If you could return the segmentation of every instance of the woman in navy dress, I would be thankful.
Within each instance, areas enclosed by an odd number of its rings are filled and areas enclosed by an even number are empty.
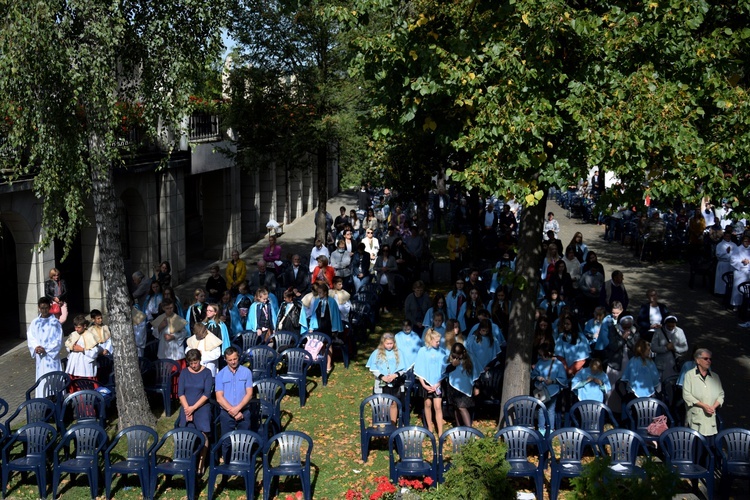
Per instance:
[[[186,354],[187,368],[182,370],[179,377],[178,390],[178,395],[181,406],[179,420],[179,427],[192,427],[202,432],[206,438],[206,444],[199,457],[198,472],[201,477],[205,471],[205,467],[209,441],[208,436],[211,429],[211,409],[208,403],[213,389],[214,380],[210,370],[201,364],[201,352],[196,349],[191,349]]]

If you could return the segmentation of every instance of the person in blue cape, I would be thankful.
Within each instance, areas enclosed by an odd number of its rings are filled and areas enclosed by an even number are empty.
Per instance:
[[[194,292],[194,303],[186,310],[185,319],[188,323],[188,327],[190,330],[196,322],[203,322],[206,314],[206,292],[201,288],[197,288]]]
[[[561,361],[553,357],[552,349],[549,344],[544,343],[539,346],[538,353],[539,357],[531,372],[531,379],[535,388],[540,389],[545,388],[549,397],[547,400],[543,401],[547,409],[546,413],[541,409],[538,410],[538,426],[541,433],[545,434],[545,425],[548,419],[550,432],[554,430],[555,422],[556,403],[559,395],[563,387],[567,387],[568,381],[564,365]]]
[[[476,381],[481,375],[483,371],[489,370],[501,351],[500,344],[491,333],[491,324],[488,319],[481,320],[473,334],[467,337],[464,344],[467,351],[472,361],[473,366],[472,381]]]
[[[230,311],[231,319],[231,330],[234,337],[249,329],[247,323],[249,310],[254,301],[254,296],[249,294],[247,284],[245,283],[241,283],[238,288],[238,294]]]
[[[343,333],[343,326],[337,301],[328,294],[329,288],[323,281],[317,281],[317,295],[311,302],[311,314],[308,318],[309,332],[319,332],[328,334],[333,341],[339,334]],[[333,369],[333,364],[329,349],[327,360],[327,372],[330,373]]]
[[[590,400],[600,402],[604,402],[606,394],[611,390],[611,385],[609,379],[603,369],[602,362],[596,358],[591,361],[589,366],[582,369],[574,376],[571,382],[571,390],[577,397],[579,401]]]
[[[424,400],[424,418],[430,431],[434,433],[436,428],[438,437],[443,433],[442,397],[441,382],[444,377],[447,353],[439,347],[441,335],[430,327],[424,335],[425,345],[418,351],[414,366],[414,373],[421,387],[420,393]]]
[[[378,348],[371,353],[366,366],[372,373],[375,379],[373,391],[374,394],[388,394],[401,398],[406,368],[395,341],[395,336],[391,333],[384,333],[380,341]],[[394,402],[390,410],[392,423],[395,425],[398,419],[398,411]]]
[[[219,313],[220,309],[217,304],[211,303],[206,306],[206,317],[203,323],[211,333],[222,341],[221,352],[224,352],[231,344],[227,327],[221,319]]]
[[[457,426],[472,426],[471,409],[475,406],[473,397],[479,393],[478,388],[474,387],[473,380],[473,368],[471,358],[467,352],[463,344],[455,343],[451,348],[447,366],[445,370],[447,374],[446,396],[449,402],[454,407],[454,417]]]
[[[255,301],[250,307],[247,318],[247,330],[255,331],[262,338],[265,344],[273,333],[277,321],[278,307],[274,307],[270,299],[268,290],[261,286],[256,292]]]
[[[395,339],[400,355],[403,359],[405,367],[408,369],[412,369],[417,355],[420,348],[424,346],[424,343],[420,335],[413,331],[411,321],[407,320],[403,321],[402,331],[395,334]]]

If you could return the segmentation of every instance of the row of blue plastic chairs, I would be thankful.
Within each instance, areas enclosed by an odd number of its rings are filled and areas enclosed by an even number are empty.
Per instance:
[[[493,436],[506,444],[506,459],[510,466],[509,477],[519,478],[527,477],[533,480],[537,499],[543,499],[545,472],[548,464],[551,470],[549,497],[554,500],[558,497],[563,478],[571,478],[582,475],[585,457],[609,457],[610,470],[614,477],[646,478],[646,473],[639,460],[651,456],[647,442],[636,432],[626,429],[611,429],[601,434],[597,439],[583,429],[568,427],[556,430],[545,437],[539,431],[522,426],[510,426],[498,430]],[[394,429],[388,436],[389,468],[390,480],[397,484],[399,477],[429,476],[435,481],[442,482],[451,465],[450,461],[470,440],[484,437],[482,431],[469,427],[456,427],[443,432],[437,443],[434,434],[424,427],[412,426]],[[657,437],[663,460],[681,479],[704,480],[708,499],[714,498],[715,454],[707,439],[695,430],[685,427],[674,427],[665,431]],[[732,428],[720,432],[716,437],[716,448],[720,461],[722,497],[726,497],[731,488],[732,479],[750,479],[750,429]],[[447,458],[445,449],[449,440],[451,444],[451,455]],[[429,443],[432,458],[428,460],[425,446]]]
[[[191,428],[176,428],[168,431],[159,439],[157,432],[147,426],[134,426],[122,430],[110,441],[105,430],[95,422],[72,425],[58,440],[58,434],[54,427],[46,423],[36,422],[20,428],[2,448],[2,495],[6,496],[11,472],[34,473],[40,498],[47,498],[49,456],[52,455],[52,496],[57,499],[62,473],[87,475],[92,499],[99,495],[100,458],[103,459],[106,499],[112,498],[112,483],[114,476],[136,475],[139,479],[144,498],[156,498],[158,476],[182,476],[185,480],[187,499],[197,498],[198,468],[198,457],[206,443],[203,433]],[[281,432],[266,440],[252,431],[237,430],[225,434],[211,447],[208,486],[208,499],[213,498],[217,477],[241,476],[244,480],[247,499],[254,499],[258,457],[262,454],[263,499],[271,498],[272,480],[278,476],[299,476],[306,500],[311,498],[311,455],[314,441],[307,434],[296,431]],[[229,445],[228,461],[222,461],[222,446]]]

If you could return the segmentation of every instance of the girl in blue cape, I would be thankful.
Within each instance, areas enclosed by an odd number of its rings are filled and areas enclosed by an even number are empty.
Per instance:
[[[531,377],[532,383],[536,388],[546,387],[549,393],[550,399],[544,402],[546,409],[546,413],[541,409],[538,410],[538,426],[541,433],[545,434],[545,425],[548,419],[550,432],[554,430],[555,426],[556,403],[559,395],[562,389],[567,386],[568,382],[564,365],[561,361],[552,356],[552,350],[549,344],[544,343],[539,346],[538,353],[539,357],[531,372]]]
[[[454,408],[454,413],[455,421],[457,426],[472,426],[472,421],[470,409],[474,407],[474,401],[471,396],[477,395],[479,390],[473,386],[472,374],[473,372],[472,361],[463,344],[455,343],[451,349],[446,370],[448,383],[446,387],[446,396],[448,400]]]
[[[382,393],[400,397],[404,380],[403,375],[406,370],[406,368],[395,341],[395,336],[391,333],[385,333],[381,338],[378,348],[374,350],[370,356],[366,366],[371,371],[375,378],[373,393],[378,394]],[[395,425],[398,419],[398,412],[395,403],[391,408],[391,421]]]
[[[441,382],[444,376],[447,353],[439,347],[441,335],[430,327],[424,335],[425,345],[418,351],[414,367],[414,373],[421,386],[421,395],[424,399],[424,418],[427,422],[428,429],[434,433],[437,426],[437,436],[442,435],[443,429],[442,400]]]
[[[211,303],[206,306],[206,316],[204,324],[211,333],[222,341],[221,351],[222,353],[231,345],[227,327],[221,319],[219,313],[220,309],[217,304]]]
[[[404,320],[402,331],[396,334],[395,337],[396,344],[400,355],[403,359],[404,366],[408,369],[412,368],[415,362],[418,352],[424,345],[421,336],[420,336],[412,330],[412,324],[410,320]]]
[[[272,334],[277,321],[278,307],[274,305],[270,299],[270,295],[268,291],[265,287],[259,287],[255,295],[255,302],[250,306],[247,317],[246,330],[255,331],[258,335],[262,337],[266,343]]]
[[[489,368],[500,352],[500,344],[491,333],[491,324],[489,320],[483,319],[479,324],[473,335],[469,336],[464,343],[472,362],[473,366],[472,381],[476,381],[481,376],[482,372]]]
[[[582,369],[574,376],[571,382],[571,389],[576,395],[580,401],[589,400],[593,400],[599,402],[604,402],[605,396],[611,389],[611,385],[609,379],[603,369],[601,361],[595,358],[591,362],[589,366]]]
[[[254,301],[254,297],[248,293],[247,283],[241,283],[238,288],[238,294],[234,301],[234,304],[231,310],[231,325],[232,335],[236,337],[244,331],[248,330],[248,315],[250,307]]]

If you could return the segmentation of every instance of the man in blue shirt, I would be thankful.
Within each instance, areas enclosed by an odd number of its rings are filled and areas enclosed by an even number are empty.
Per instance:
[[[248,430],[250,426],[250,417],[249,404],[253,394],[253,387],[252,372],[239,363],[239,351],[234,347],[229,347],[223,352],[227,366],[218,372],[215,379],[215,387],[216,399],[221,409],[220,420],[222,436],[233,430]],[[225,463],[228,463],[230,454],[230,444],[227,440],[222,447],[222,453]]]

